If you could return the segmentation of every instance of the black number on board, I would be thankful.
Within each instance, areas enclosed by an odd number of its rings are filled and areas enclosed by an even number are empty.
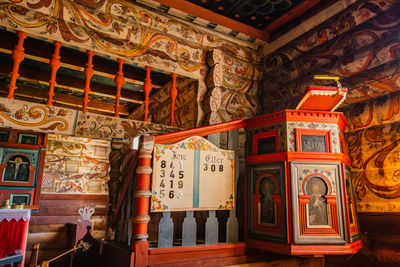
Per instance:
[[[161,162],[161,168],[165,168],[166,166],[166,162],[167,161],[163,160]]]
[[[179,171],[179,178],[182,179],[184,178],[184,171]]]
[[[165,177],[165,170],[161,170],[160,178],[161,176],[161,178]]]
[[[211,167],[211,171],[214,172],[215,172],[216,169],[215,164],[212,164]]]
[[[223,165],[219,165],[219,171],[222,172],[223,172]]]
[[[175,166],[175,164],[173,160],[170,165],[170,168],[172,168],[172,170]]]
[[[173,178],[175,177],[173,170],[171,170],[170,177]]]
[[[173,180],[170,180],[170,185],[172,189],[173,187]]]
[[[171,198],[171,200],[174,196],[174,192],[172,189],[169,193],[169,198]]]
[[[207,171],[208,170],[208,166],[205,162],[204,167],[204,169],[202,170]]]
[[[165,187],[164,180],[161,180],[160,187],[164,188]]]

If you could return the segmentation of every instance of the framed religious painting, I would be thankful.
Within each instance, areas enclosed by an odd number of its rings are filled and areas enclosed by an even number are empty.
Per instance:
[[[286,223],[285,178],[285,163],[264,163],[262,164],[248,165],[247,185],[248,199],[247,215],[248,217],[248,234],[249,238],[285,242],[287,239]]]
[[[11,193],[10,196],[10,204],[21,205],[21,204],[26,205],[30,205],[31,201],[30,202],[31,196],[31,194],[27,193]]]
[[[15,187],[10,187],[10,189],[0,189],[0,199],[6,199],[10,200],[10,204],[14,204],[18,205],[23,204],[26,206],[32,205],[34,199],[35,189],[33,188],[30,189],[28,188],[21,189],[21,188],[16,189]]]
[[[340,163],[299,162],[291,162],[293,219],[294,235],[294,242],[297,244],[305,244],[309,243],[316,244],[343,244],[346,242],[343,221],[342,207],[341,172]]]
[[[5,130],[0,130],[0,142],[8,142],[10,134],[10,132]]]
[[[37,145],[38,143],[39,138],[39,134],[20,133],[19,133],[18,136],[18,144],[31,145]]]
[[[7,128],[0,128],[0,202],[10,199],[10,203],[19,204],[25,204],[25,208],[34,210],[38,210],[39,206],[42,182],[44,164],[47,142],[47,133],[38,133],[31,131],[26,131]]]
[[[37,164],[38,166],[39,151],[25,149],[7,148],[3,148],[3,150],[0,161],[0,185],[3,186],[9,185],[14,186],[33,186],[36,169]]]
[[[331,130],[307,129],[296,128],[296,152],[331,152]]]
[[[253,139],[253,155],[257,155],[275,153],[279,152],[279,132],[278,130],[275,130],[271,131],[254,134]]]

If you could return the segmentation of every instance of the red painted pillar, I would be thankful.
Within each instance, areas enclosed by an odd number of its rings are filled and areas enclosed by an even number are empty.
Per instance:
[[[83,101],[83,112],[87,112],[88,111],[87,109],[89,101],[90,87],[90,82],[93,75],[93,66],[92,62],[94,53],[93,51],[88,51],[88,62],[86,65],[85,72],[84,70],[85,78],[84,98]]]
[[[176,86],[176,82],[177,74],[175,73],[173,73],[171,74],[172,78],[172,84],[170,92],[171,102],[170,120],[170,126],[173,126],[174,124],[174,119],[175,101],[178,94],[178,91]]]
[[[149,245],[147,240],[148,238],[148,223],[150,219],[149,212],[149,199],[151,196],[150,185],[152,169],[151,167],[152,155],[154,144],[154,136],[144,136],[142,146],[139,152],[139,159],[136,171],[138,175],[137,187],[135,196],[136,198],[136,205],[134,221],[134,233],[132,247],[135,252],[135,267],[144,266],[148,266],[148,251]]]
[[[27,36],[25,32],[20,31],[17,33],[18,37],[18,41],[12,53],[13,65],[12,72],[10,73],[11,77],[10,79],[10,83],[8,87],[9,88],[9,92],[7,96],[6,97],[10,99],[14,99],[14,92],[16,88],[16,81],[19,76],[19,68],[20,64],[24,58],[24,50],[23,46],[24,40]]]
[[[54,93],[54,89],[56,82],[56,76],[57,72],[60,67],[61,64],[59,55],[60,51],[61,43],[56,41],[55,44],[55,48],[53,56],[52,54],[52,58],[50,61],[51,71],[51,75],[49,83],[49,91],[48,96],[49,94],[47,105],[48,105],[52,106],[54,104],[52,104]]]
[[[146,73],[146,77],[144,83],[144,88],[145,98],[144,103],[145,107],[144,116],[144,121],[148,122],[148,115],[149,97],[150,93],[152,89],[150,74],[152,68],[148,66],[145,67]]]
[[[120,101],[121,93],[121,89],[124,83],[124,77],[123,68],[124,60],[122,59],[118,59],[119,69],[114,79],[117,89],[116,97],[115,110],[115,117],[120,117],[119,114]]]

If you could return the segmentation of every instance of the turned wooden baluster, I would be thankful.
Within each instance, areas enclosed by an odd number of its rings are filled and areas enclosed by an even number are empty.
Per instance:
[[[24,58],[24,50],[23,46],[24,40],[27,36],[25,32],[20,31],[17,33],[18,37],[18,41],[16,46],[12,53],[13,62],[13,66],[11,74],[10,83],[8,87],[9,88],[9,92],[7,96],[6,97],[10,99],[14,99],[14,92],[16,88],[16,81],[19,76],[19,72],[18,74],[20,64]]]
[[[121,93],[121,89],[124,83],[124,77],[123,68],[124,60],[122,59],[118,59],[119,69],[114,79],[115,83],[117,87],[116,99],[115,108],[115,117],[120,117],[119,114],[120,101]]]
[[[148,122],[148,115],[149,97],[150,93],[152,89],[152,86],[150,77],[150,73],[152,68],[148,66],[145,67],[146,72],[146,76],[144,84],[145,99],[144,102],[145,106],[144,117],[144,121]]]
[[[90,82],[93,75],[93,66],[92,62],[94,53],[93,51],[88,51],[88,62],[86,65],[85,72],[84,70],[85,78],[84,98],[83,101],[83,112],[87,112],[88,111],[87,107],[89,102],[90,86]]]
[[[137,185],[135,197],[136,199],[135,215],[134,220],[134,231],[132,247],[136,254],[141,256],[135,256],[135,262],[134,266],[139,267],[148,266],[148,254],[149,244],[147,240],[148,238],[148,222],[150,221],[149,210],[149,199],[151,195],[150,189],[150,185],[152,169],[151,165],[152,157],[152,153],[154,145],[154,136],[143,136],[142,148],[139,151],[138,162],[138,166],[136,170],[137,176]]]
[[[176,82],[177,74],[175,73],[173,73],[171,74],[172,78],[172,84],[170,92],[171,102],[170,121],[170,125],[173,126],[174,124],[174,119],[175,101],[178,94],[178,91],[176,86]]]
[[[53,56],[52,54],[52,59],[50,60],[51,72],[51,77],[49,83],[49,91],[48,96],[49,94],[47,105],[53,106],[52,105],[54,104],[52,104],[54,93],[54,89],[56,82],[56,76],[57,72],[60,67],[61,64],[59,55],[60,51],[61,43],[56,41],[55,44],[55,48]]]

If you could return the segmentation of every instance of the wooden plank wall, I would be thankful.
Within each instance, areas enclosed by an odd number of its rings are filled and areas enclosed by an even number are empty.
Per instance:
[[[99,240],[105,237],[105,230],[107,209],[108,195],[59,195],[45,194],[41,196],[40,204],[40,208],[38,212],[33,212],[31,218],[28,237],[26,254],[26,259],[29,263],[31,257],[32,245],[35,243],[40,243],[39,258],[38,264],[44,260],[48,260],[64,252],[72,247],[71,229],[71,225],[77,222],[80,217],[78,209],[87,206],[95,207],[95,212],[92,217],[94,223],[93,236]],[[66,256],[50,264],[50,266],[67,266],[70,258]]]

